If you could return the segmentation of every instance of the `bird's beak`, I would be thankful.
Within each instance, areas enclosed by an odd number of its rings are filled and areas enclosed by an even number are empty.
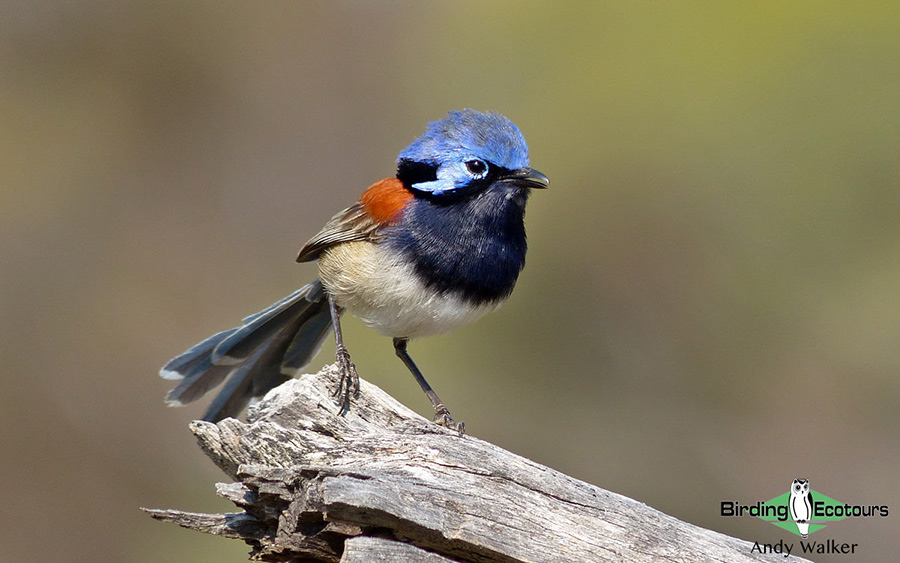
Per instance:
[[[525,167],[511,172],[505,175],[501,180],[512,182],[525,187],[540,189],[544,189],[549,188],[549,181],[548,177],[539,171],[528,167]]]

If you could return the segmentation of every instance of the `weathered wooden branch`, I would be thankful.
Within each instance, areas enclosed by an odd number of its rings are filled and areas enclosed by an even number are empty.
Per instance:
[[[230,418],[215,424],[196,421],[190,426],[206,454],[236,482],[217,486],[218,494],[234,502],[243,512],[232,514],[202,514],[168,510],[147,510],[155,518],[216,535],[243,540],[252,546],[251,559],[266,561],[370,562],[525,561],[803,561],[799,558],[751,554],[751,543],[685,523],[641,503],[575,479],[468,435],[461,437],[417,415],[374,386],[363,381],[360,395],[348,413],[340,415],[331,394],[337,385],[337,373],[328,366],[319,373],[288,382],[271,392],[248,415],[248,424]]]

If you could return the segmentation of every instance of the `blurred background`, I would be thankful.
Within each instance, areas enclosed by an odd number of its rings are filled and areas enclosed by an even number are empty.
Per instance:
[[[4,2],[0,27],[0,349],[3,363],[0,411],[4,526],[0,526],[1,561],[243,561],[249,547],[152,521],[139,506],[227,512],[233,507],[214,494],[214,482],[225,479],[197,447],[187,425],[206,405],[170,410],[162,402],[170,383],[157,378],[159,366],[198,341],[283,297],[315,276],[315,267],[293,263],[299,246],[374,181],[393,174],[396,154],[447,110],[468,107],[501,111],[519,125],[529,142],[533,165],[552,179],[552,189],[534,194],[528,207],[529,261],[512,298],[500,311],[454,334],[413,343],[410,349],[429,379],[473,435],[696,524],[753,541],[798,540],[760,519],[719,517],[723,499],[749,504],[781,495],[795,477],[809,478],[813,489],[850,504],[890,505],[889,518],[836,521],[810,539],[860,543],[853,561],[888,561],[899,551],[900,389],[900,4],[888,2],[583,2],[265,2],[97,2]],[[386,340],[350,319],[344,333],[361,375],[428,417],[431,407]],[[310,370],[333,359],[330,342]]]

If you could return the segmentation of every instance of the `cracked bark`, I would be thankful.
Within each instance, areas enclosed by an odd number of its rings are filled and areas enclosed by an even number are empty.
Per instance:
[[[252,547],[252,560],[337,562],[400,561],[431,563],[453,561],[735,561],[804,561],[799,558],[749,553],[753,544],[685,523],[641,503],[577,480],[471,436],[461,437],[417,415],[371,384],[361,380],[361,394],[347,414],[340,416],[331,396],[339,378],[330,366],[320,372],[290,381],[274,390],[248,412],[248,424],[230,418],[215,424],[196,421],[190,426],[204,451],[235,482],[217,485],[217,494],[233,502],[241,511],[233,514],[203,514],[170,510],[147,510],[152,517],[194,530],[245,541]]]

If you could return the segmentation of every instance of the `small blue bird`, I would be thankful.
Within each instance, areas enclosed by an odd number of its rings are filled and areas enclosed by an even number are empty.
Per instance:
[[[528,149],[522,133],[511,121],[496,112],[450,111],[444,120],[429,123],[425,132],[398,155],[396,177],[384,179],[367,188],[358,202],[334,216],[300,251],[297,262],[318,261],[319,278],[266,309],[244,319],[241,326],[215,334],[169,362],[161,371],[161,377],[181,381],[165,397],[168,404],[176,406],[194,401],[228,378],[203,417],[210,422],[239,414],[250,401],[296,375],[313,359],[330,329],[334,331],[341,382],[335,394],[344,413],[359,390],[358,374],[342,339],[340,319],[345,309],[379,332],[393,338],[395,351],[428,396],[435,410],[435,422],[463,433],[464,425],[453,420],[448,409],[421,374],[407,351],[407,340],[442,333],[470,323],[498,307],[510,294],[525,263],[526,245],[524,211],[531,188],[548,188],[548,177],[529,167]]]

